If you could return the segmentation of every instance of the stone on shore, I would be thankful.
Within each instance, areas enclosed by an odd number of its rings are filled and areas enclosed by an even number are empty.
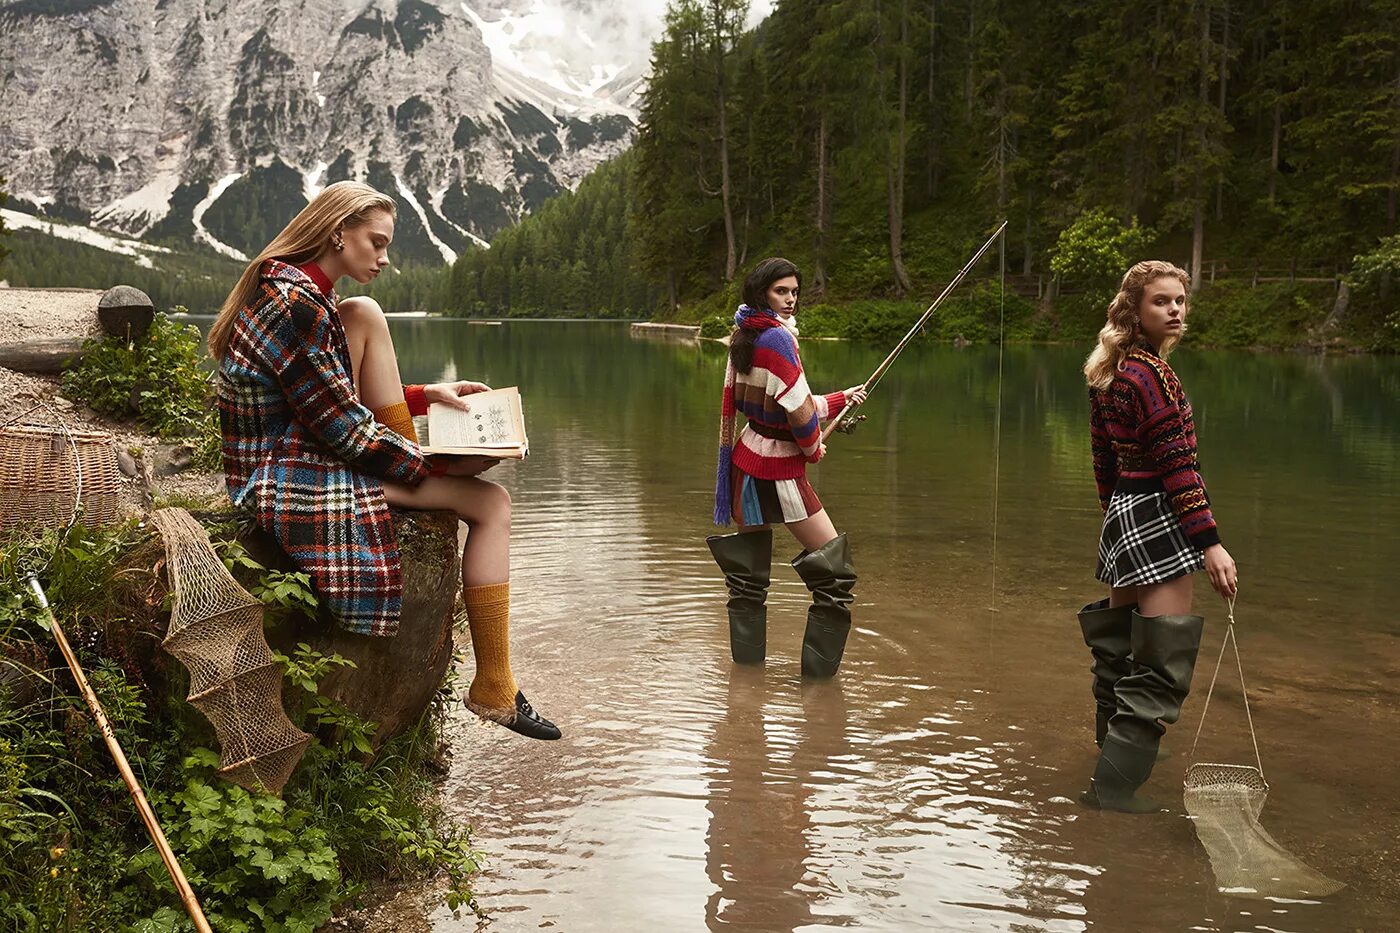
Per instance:
[[[110,336],[128,339],[138,339],[144,335],[153,321],[155,311],[152,301],[143,291],[127,285],[117,285],[102,293],[97,306],[97,317],[102,330]]]

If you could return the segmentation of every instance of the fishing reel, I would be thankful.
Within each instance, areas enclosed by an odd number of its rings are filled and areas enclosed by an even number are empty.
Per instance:
[[[835,428],[836,431],[847,435],[853,435],[859,423],[867,420],[866,414],[856,413],[841,420]]]

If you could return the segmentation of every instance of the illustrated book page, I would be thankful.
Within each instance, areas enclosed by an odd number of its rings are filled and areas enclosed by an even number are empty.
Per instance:
[[[433,403],[428,407],[426,440],[421,446],[426,454],[474,455],[510,459],[522,459],[527,456],[529,447],[520,395],[516,386],[462,396],[471,408],[466,411],[444,403]]]

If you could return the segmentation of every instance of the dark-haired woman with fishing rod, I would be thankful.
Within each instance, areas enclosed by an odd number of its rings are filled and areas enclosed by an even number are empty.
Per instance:
[[[819,433],[820,421],[836,417],[847,405],[861,405],[867,395],[862,385],[824,395],[814,395],[807,384],[797,346],[800,273],[794,264],[780,257],[763,260],[746,276],[731,338],[722,399],[721,431],[714,520],[717,525],[738,524],[736,534],[710,536],[707,542],[726,579],[732,657],[738,663],[761,663],[766,657],[766,596],[771,577],[772,524],[784,524],[804,549],[791,563],[813,596],[802,645],[801,670],[806,677],[832,677],[838,670],[849,631],[855,575],[846,534],[839,535],[806,476],[806,464],[819,462],[826,450]],[[736,436],[735,427],[739,413],[748,420]]]

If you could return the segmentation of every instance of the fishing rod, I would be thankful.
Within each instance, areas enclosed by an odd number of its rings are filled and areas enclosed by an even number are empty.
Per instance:
[[[939,306],[970,271],[1005,230],[1008,221],[1003,221],[990,237],[947,285],[942,292],[925,311],[910,330],[862,385],[868,397],[898,356],[920,331]],[[834,431],[841,430],[848,434],[855,424],[851,419],[859,406],[849,405],[830,421],[819,437],[824,443]]]
[[[133,771],[96,694],[90,685],[37,577],[31,574],[25,579],[28,587],[41,608],[46,614],[49,628],[98,727],[100,733],[137,809],[138,813],[168,872],[185,909],[198,933],[213,933],[196,896],[160,826],[158,819]]]

